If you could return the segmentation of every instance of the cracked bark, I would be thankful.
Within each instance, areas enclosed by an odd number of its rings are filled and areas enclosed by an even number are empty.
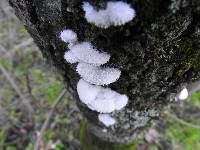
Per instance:
[[[123,26],[104,29],[99,28],[87,22],[84,17],[84,13],[81,7],[83,0],[9,0],[10,4],[14,9],[17,15],[22,21],[42,52],[48,63],[55,67],[61,76],[65,85],[74,96],[81,111],[87,119],[91,132],[98,137],[102,139],[117,143],[127,143],[131,142],[149,121],[158,116],[163,107],[169,103],[183,87],[188,86],[192,93],[197,85],[192,83],[200,78],[200,0],[136,0],[126,0],[129,4],[133,5],[136,10],[137,14],[136,18]],[[107,129],[107,133],[103,132],[104,126],[97,120],[97,113],[90,110],[83,104],[79,100],[76,91],[76,84],[80,78],[75,69],[75,65],[67,64],[63,57],[64,52],[68,50],[67,44],[62,42],[59,37],[60,32],[66,28],[71,29],[77,33],[79,41],[90,41],[95,47],[111,54],[111,60],[104,66],[116,67],[122,71],[122,75],[118,81],[109,85],[110,88],[120,93],[128,95],[129,99],[128,105],[123,110],[113,112],[112,115],[118,121],[115,125]],[[105,7],[105,0],[91,0],[91,4],[99,8]],[[191,85],[196,86],[191,89]]]

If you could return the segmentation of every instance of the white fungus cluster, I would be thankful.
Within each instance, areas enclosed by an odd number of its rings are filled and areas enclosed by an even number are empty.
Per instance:
[[[68,43],[68,49],[69,47],[70,51],[66,52],[64,56],[65,60],[70,63],[82,62],[95,65],[95,66],[99,66],[103,64],[104,64],[109,61],[110,57],[110,55],[104,52],[101,53],[94,48],[90,42],[84,42],[78,43],[77,40],[77,34],[71,30],[68,29],[61,32],[60,37],[64,42]]]
[[[85,16],[86,20],[90,23],[92,23],[99,27],[103,28],[107,28],[113,25],[116,26],[124,25],[126,23],[132,20],[136,15],[136,13],[134,9],[128,4],[124,2],[120,1],[115,2],[109,1],[111,2],[107,2],[106,8],[98,11],[90,4],[88,2],[84,2],[83,5],[83,9],[85,12]]]
[[[115,121],[114,118],[110,117],[108,113],[110,113],[116,110],[120,110],[125,107],[128,102],[128,98],[126,95],[120,94],[115,91],[111,90],[110,88],[106,88],[99,85],[107,85],[114,82],[118,80],[121,74],[121,71],[115,68],[103,67],[101,66],[109,61],[110,55],[104,52],[101,52],[94,48],[90,42],[83,42],[79,43],[77,39],[77,34],[71,30],[68,29],[61,32],[60,37],[64,42],[68,43],[69,52],[68,50],[64,56],[65,60],[70,63],[78,63],[77,67],[77,71],[80,75],[83,78],[78,81],[77,87],[77,91],[80,99],[83,103],[87,105],[90,110],[96,111],[100,113],[98,117],[101,122],[106,126],[114,125]]]
[[[83,103],[87,105],[89,109],[99,112],[98,119],[107,127],[114,125],[117,121],[108,114],[116,110],[120,110],[126,106],[128,102],[128,97],[125,95],[116,92],[109,88],[106,88],[101,85],[107,85],[114,82],[118,80],[121,74],[121,71],[115,68],[103,67],[101,66],[109,61],[111,56],[105,52],[101,52],[96,49],[90,42],[78,42],[77,34],[71,30],[67,29],[60,33],[60,37],[64,42],[68,43],[69,52],[68,50],[64,56],[65,60],[70,63],[78,63],[76,70],[77,70],[82,79],[80,79],[77,85],[77,91],[80,99]],[[136,15],[135,10],[127,3],[120,1],[108,1],[105,9],[98,10],[93,7],[90,3],[84,2],[82,7],[85,12],[85,17],[88,22],[94,24],[98,27],[105,28],[112,26],[120,26],[132,20]],[[183,100],[187,98],[189,94],[187,88],[184,88],[178,95],[177,93],[176,99]],[[105,132],[108,130],[104,130]]]

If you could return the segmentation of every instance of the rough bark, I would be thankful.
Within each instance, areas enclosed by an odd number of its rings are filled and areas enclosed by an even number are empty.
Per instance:
[[[10,4],[16,12],[17,16],[21,19],[39,47],[46,60],[56,68],[62,77],[65,84],[74,96],[79,107],[88,121],[91,131],[97,136],[102,139],[120,143],[127,143],[133,140],[144,126],[152,119],[158,116],[163,107],[169,103],[183,87],[200,78],[200,0],[126,0],[135,7],[137,14],[136,18],[132,21],[123,26],[104,29],[99,28],[87,22],[84,17],[84,13],[81,7],[83,0],[9,0]],[[67,64],[63,57],[64,52],[68,50],[66,43],[62,42],[59,36],[60,32],[66,28],[71,29],[77,33],[79,41],[91,41],[94,46],[111,54],[111,61],[105,66],[110,66],[118,68],[122,71],[122,75],[118,81],[108,86],[120,93],[128,94],[129,102],[124,110],[112,112],[112,116],[117,119],[117,123],[113,126],[107,129],[106,133],[101,130],[106,127],[97,120],[97,113],[90,110],[83,104],[79,100],[76,91],[76,87],[77,83],[80,78],[75,69],[75,65]],[[105,6],[106,0],[91,0],[90,2],[98,8]]]

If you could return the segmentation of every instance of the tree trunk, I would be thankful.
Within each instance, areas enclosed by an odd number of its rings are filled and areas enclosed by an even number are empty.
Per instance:
[[[91,132],[100,139],[116,143],[128,143],[132,142],[147,124],[151,120],[157,117],[162,110],[163,106],[174,100],[177,94],[182,89],[200,78],[200,0],[127,0],[126,2],[133,6],[136,11],[136,17],[131,21],[122,26],[114,26],[104,29],[98,27],[86,21],[82,7],[82,0],[9,0],[10,4],[14,9],[17,15],[22,21],[42,52],[45,59],[57,69],[62,78],[65,85],[74,96],[81,111],[87,119]],[[121,75],[118,81],[111,84],[108,87],[120,93],[127,95],[129,99],[128,104],[125,108],[119,111],[115,111],[110,115],[118,121],[112,127],[105,127],[97,118],[98,113],[89,109],[79,100],[76,89],[76,85],[80,78],[76,71],[76,66],[68,63],[64,60],[64,54],[68,49],[67,44],[60,40],[60,32],[64,29],[71,29],[77,33],[79,41],[89,41],[98,49],[103,50],[111,55],[111,59],[105,66],[117,68],[122,71]],[[90,3],[97,8],[105,7],[106,0],[89,0]]]

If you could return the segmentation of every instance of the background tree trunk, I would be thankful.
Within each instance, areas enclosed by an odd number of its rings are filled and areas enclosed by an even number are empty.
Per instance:
[[[82,0],[9,0],[10,4],[14,9],[17,15],[23,22],[40,49],[47,62],[56,68],[61,76],[66,87],[74,96],[81,111],[87,119],[90,131],[100,139],[106,140],[116,143],[130,143],[150,120],[157,117],[167,103],[174,100],[176,95],[183,87],[200,78],[200,0],[194,0],[126,0],[136,9],[137,15],[135,19],[123,26],[104,29],[99,28],[87,22],[84,17],[84,12],[82,8]],[[110,88],[120,93],[128,95],[129,99],[129,103],[123,110],[113,112],[112,115],[118,121],[114,126],[107,128],[107,132],[103,132],[106,127],[98,121],[97,117],[98,113],[91,111],[84,104],[79,101],[76,90],[77,83],[80,78],[75,69],[75,65],[68,64],[64,59],[64,54],[68,49],[67,44],[61,41],[59,37],[60,33],[64,29],[71,29],[76,32],[80,41],[86,40],[91,42],[94,46],[111,54],[111,59],[107,66],[119,68],[122,72],[120,79],[116,82],[109,85]],[[90,2],[97,7],[104,7],[106,0],[91,0]]]

